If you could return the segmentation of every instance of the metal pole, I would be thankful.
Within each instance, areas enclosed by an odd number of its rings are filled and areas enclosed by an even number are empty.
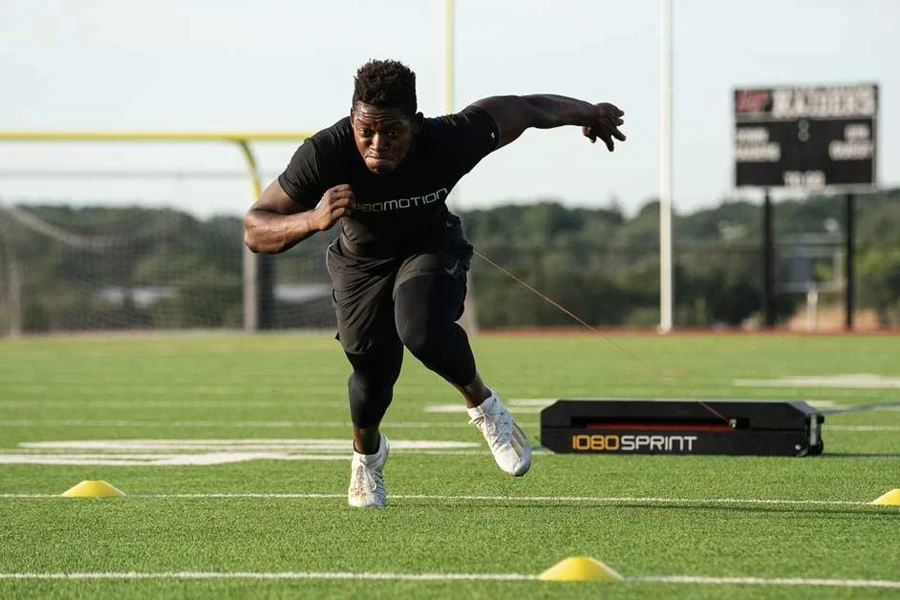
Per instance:
[[[0,225],[0,255],[5,259],[7,288],[5,295],[2,286],[2,277],[0,277],[0,307],[5,302],[8,312],[8,336],[13,337],[21,336],[23,329],[22,300],[22,284],[20,272],[12,242],[6,243],[4,238],[2,225]],[[2,211],[2,205],[0,205],[0,215]]]
[[[659,147],[660,197],[660,230],[659,234],[660,254],[660,332],[667,333],[673,329],[673,313],[672,218],[672,189],[673,185],[672,168],[672,107],[673,85],[672,0],[660,0],[660,75],[659,82],[660,104],[660,143]]]
[[[455,99],[455,13],[454,0],[445,0],[444,5],[444,41],[445,45],[444,54],[444,108],[447,115],[454,111]]]
[[[776,311],[774,271],[773,213],[770,192],[766,187],[763,208],[763,298],[764,322],[767,329],[773,328],[776,321]]]
[[[244,329],[248,331],[253,331],[272,328],[274,319],[274,260],[272,256],[264,254],[255,254],[242,244],[243,250],[243,285]],[[250,177],[251,188],[254,201],[259,198],[262,192],[262,186],[256,161],[247,140],[237,140],[236,142],[241,150],[247,165]]]
[[[11,256],[8,270],[9,286],[9,295],[8,300],[10,320],[9,325],[9,335],[12,337],[19,337],[23,331],[23,325],[22,284],[20,271],[14,257]]]
[[[852,192],[847,194],[846,201],[846,215],[845,224],[846,230],[845,245],[845,329],[849,331],[853,330],[854,308],[854,257],[855,253],[854,249],[855,243],[855,196]]]

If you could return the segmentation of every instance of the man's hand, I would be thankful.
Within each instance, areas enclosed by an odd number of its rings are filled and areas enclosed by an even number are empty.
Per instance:
[[[582,126],[583,135],[595,143],[598,138],[604,141],[609,151],[614,151],[614,143],[613,138],[623,141],[627,138],[618,129],[624,122],[623,118],[624,112],[612,104],[608,103],[601,103],[596,105],[597,113],[595,123],[589,126]]]
[[[314,224],[317,230],[322,231],[330,229],[340,218],[352,214],[355,209],[355,200],[353,190],[349,184],[343,184],[331,188],[327,190],[313,211]]]
[[[496,149],[517,140],[527,128],[548,129],[565,126],[581,126],[584,134],[594,143],[598,137],[603,140],[611,152],[614,148],[613,138],[624,141],[625,137],[618,129],[624,122],[622,118],[625,113],[610,103],[594,104],[570,97],[548,94],[520,96],[497,96],[481,99],[472,104],[489,113],[499,127],[500,139]]]
[[[352,213],[355,209],[354,195],[350,186],[345,184],[328,189],[314,208],[309,209],[307,203],[301,204],[290,197],[281,186],[280,182],[276,179],[263,192],[260,197],[247,212],[245,219],[245,243],[251,251],[272,254],[284,252],[319,231],[330,229],[339,219]]]

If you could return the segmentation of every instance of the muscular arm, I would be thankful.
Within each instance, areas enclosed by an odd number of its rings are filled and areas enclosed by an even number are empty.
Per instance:
[[[352,190],[349,185],[336,186],[328,190],[314,209],[306,209],[289,197],[277,180],[265,189],[260,197],[247,212],[245,219],[245,243],[251,251],[272,254],[284,252],[318,231],[323,231],[331,227],[342,217],[351,213],[354,207]]]
[[[611,152],[614,148],[613,138],[624,141],[626,137],[617,129],[623,122],[624,112],[609,103],[594,104],[569,97],[554,95],[529,95],[527,96],[495,96],[476,101],[472,104],[485,110],[495,119],[500,131],[499,148],[515,140],[528,128],[549,129],[568,125],[581,126],[584,135],[594,142],[599,138],[604,141]]]

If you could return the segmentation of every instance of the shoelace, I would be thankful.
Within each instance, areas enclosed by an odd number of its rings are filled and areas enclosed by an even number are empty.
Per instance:
[[[364,465],[358,465],[353,473],[352,488],[353,490],[370,491],[375,491],[377,486],[373,478],[369,474]]]
[[[473,424],[481,430],[486,437],[493,438],[494,446],[499,446],[508,442],[511,435],[512,425],[511,418],[507,419],[503,414],[501,418],[494,419],[486,413],[482,413],[482,415],[470,420],[469,423]],[[494,437],[497,430],[497,424],[501,423],[508,428],[509,435],[501,439],[498,437]]]

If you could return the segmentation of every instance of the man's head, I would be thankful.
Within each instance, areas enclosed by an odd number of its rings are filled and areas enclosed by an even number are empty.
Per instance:
[[[369,170],[379,174],[386,174],[395,170],[405,159],[411,147],[415,134],[422,128],[423,116],[417,110],[415,75],[408,67],[394,60],[373,60],[360,67],[356,75],[351,117],[356,145]]]

